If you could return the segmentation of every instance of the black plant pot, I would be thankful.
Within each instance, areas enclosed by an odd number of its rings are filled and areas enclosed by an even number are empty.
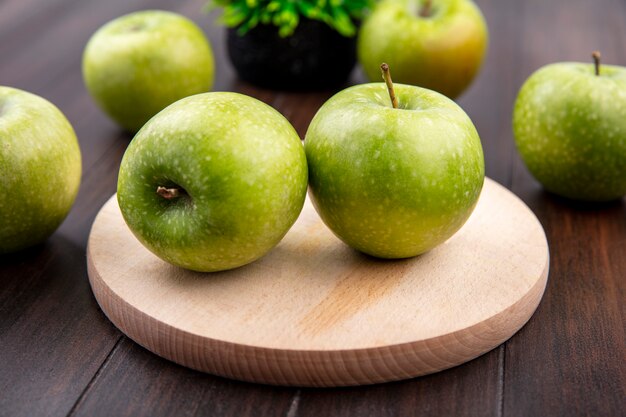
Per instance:
[[[303,18],[291,36],[282,38],[278,35],[278,27],[271,25],[258,25],[241,37],[235,29],[228,29],[227,46],[230,59],[240,78],[253,84],[268,88],[290,90],[319,90],[335,88],[345,83],[356,63],[356,37],[344,37],[324,23]]]

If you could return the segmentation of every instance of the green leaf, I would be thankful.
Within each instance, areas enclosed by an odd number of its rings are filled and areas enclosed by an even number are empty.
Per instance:
[[[206,12],[221,7],[224,11],[218,22],[228,27],[237,28],[240,34],[244,34],[259,24],[271,24],[277,26],[279,35],[285,37],[291,35],[303,17],[324,22],[344,36],[353,36],[357,33],[354,21],[362,18],[373,6],[375,0],[210,0],[205,7]]]

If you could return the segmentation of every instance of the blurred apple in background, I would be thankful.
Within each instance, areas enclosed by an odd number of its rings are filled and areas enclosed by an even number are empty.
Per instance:
[[[106,24],[95,33],[87,44],[83,57],[83,75],[87,89],[102,109],[121,126],[129,131],[136,132],[153,116],[168,105],[184,97],[209,91],[212,87],[214,76],[214,61],[211,47],[201,29],[185,17],[167,11],[149,10],[129,14],[118,18]]]
[[[488,32],[484,18],[478,7],[470,0],[383,0],[375,8],[360,30],[358,42],[358,58],[368,78],[374,82],[380,79],[380,62],[387,62],[393,70],[395,82],[415,85],[435,90],[451,98],[457,97],[468,87],[480,69],[486,53],[488,41]]]
[[[549,191],[567,198],[594,201],[602,201],[616,199],[626,195],[626,67],[601,65],[599,53],[594,52],[596,64],[571,62],[551,64],[536,71],[523,85],[518,95],[513,114],[513,128],[517,147],[526,165],[535,178]]]
[[[72,127],[60,110],[48,101],[36,95],[21,90],[0,86],[0,176],[2,180],[2,192],[0,196],[0,254],[17,251],[42,242],[57,229],[70,210],[77,194],[81,177],[81,155],[76,136]]]
[[[315,116],[306,134],[305,147],[309,168],[309,183],[312,202],[326,225],[343,241],[357,250],[380,258],[402,258],[414,256],[429,250],[452,236],[465,222],[472,212],[480,194],[484,179],[484,161],[480,138],[470,118],[456,103],[439,93],[415,86],[396,84],[393,95],[397,101],[393,106],[384,83],[372,83],[352,87],[339,92],[325,103]]]

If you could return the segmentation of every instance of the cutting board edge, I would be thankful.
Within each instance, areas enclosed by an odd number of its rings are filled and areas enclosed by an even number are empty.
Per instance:
[[[90,247],[88,243],[87,258],[89,281],[97,302],[110,321],[132,340],[155,354],[181,365],[200,371],[245,381],[283,386],[326,387],[365,385],[411,378],[437,372],[462,364],[494,349],[517,333],[530,319],[540,304],[549,277],[549,254],[542,275],[525,295],[516,302],[485,321],[454,332],[427,339],[392,345],[345,350],[295,350],[253,346],[219,340],[193,334],[159,321],[135,308],[109,288],[95,270],[90,254]],[[323,369],[314,369],[318,365]]]

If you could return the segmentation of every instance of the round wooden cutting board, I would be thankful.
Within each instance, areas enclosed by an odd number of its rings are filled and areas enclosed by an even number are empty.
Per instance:
[[[104,205],[93,225],[88,246],[88,266],[90,282],[97,301],[110,320],[130,338],[156,354],[193,369],[242,380],[281,385],[316,386],[337,386],[367,384],[409,378],[442,370],[469,361],[506,341],[528,321],[541,300],[548,274],[549,254],[544,230],[532,212],[514,194],[487,178],[477,208],[462,229],[444,244],[423,255],[407,260],[387,261],[370,258],[348,248],[325,227],[308,200],[298,221],[279,245],[262,259],[239,269],[218,273],[195,273],[169,265],[153,255],[136,240],[125,224],[114,196]]]

